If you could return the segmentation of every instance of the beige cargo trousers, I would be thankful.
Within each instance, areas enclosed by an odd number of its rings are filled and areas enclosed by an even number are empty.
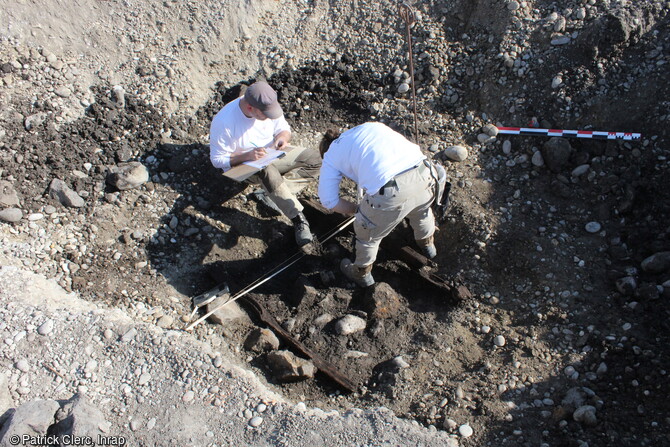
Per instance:
[[[265,168],[247,179],[249,183],[261,184],[270,198],[289,219],[296,217],[304,208],[286,182],[301,183],[311,181],[318,178],[322,158],[316,150],[299,147],[291,147],[284,157],[274,161]]]
[[[435,191],[435,181],[431,173],[431,169],[423,162],[416,167],[400,174],[390,181],[377,193],[373,195],[364,194],[355,217],[354,226],[356,237],[355,253],[356,257],[354,265],[358,267],[364,267],[372,264],[376,259],[380,243],[404,218],[408,218],[416,240],[426,239],[435,233],[435,219],[431,209]]]

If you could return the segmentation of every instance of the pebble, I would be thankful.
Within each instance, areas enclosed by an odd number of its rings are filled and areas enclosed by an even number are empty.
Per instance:
[[[249,425],[252,427],[257,427],[261,425],[263,421],[263,418],[259,416],[255,416],[249,420]]]
[[[458,429],[459,433],[462,437],[467,438],[473,435],[474,431],[473,431],[472,427],[467,424],[462,424]]]
[[[506,343],[505,337],[501,335],[499,335],[494,338],[494,344],[499,347],[501,347],[505,345]]]
[[[55,94],[60,97],[66,98],[70,96],[72,93],[72,92],[69,88],[65,87],[61,87],[55,90]]]
[[[493,137],[489,135],[484,133],[480,133],[477,137],[479,143],[485,144],[495,140],[495,137]]]
[[[554,31],[557,32],[563,32],[565,29],[567,21],[564,17],[558,17],[555,22],[554,25]]]
[[[465,397],[465,393],[462,387],[459,384],[456,389],[455,394],[458,399],[464,399]]]
[[[19,359],[15,364],[16,369],[17,369],[22,372],[26,372],[29,371],[30,367],[29,363],[24,359]]]
[[[576,409],[573,414],[573,419],[577,422],[579,422],[589,426],[593,426],[597,424],[596,408],[587,404]]]
[[[451,431],[455,430],[458,426],[457,422],[452,419],[448,418],[446,418],[444,422],[444,428],[445,428],[450,431]]]
[[[498,135],[499,131],[497,127],[495,125],[491,124],[486,124],[486,125],[482,127],[482,132],[486,134],[487,135],[494,137]]]
[[[403,356],[396,356],[398,357],[393,358],[391,362],[393,365],[401,369],[408,368],[410,365],[401,357]]]
[[[454,146],[447,147],[444,151],[445,156],[449,159],[454,161],[461,162],[467,159],[468,155],[468,150],[462,146],[456,145]]]
[[[402,83],[400,83],[397,89],[398,93],[403,94],[408,92],[410,88],[409,84],[408,84],[404,82]]]
[[[601,229],[601,224],[597,222],[593,221],[589,222],[585,225],[585,230],[589,233],[598,233]]]
[[[134,338],[137,333],[137,331],[135,328],[131,328],[121,337],[121,341],[125,343],[130,341]]]
[[[551,40],[551,45],[559,46],[562,45],[568,44],[570,41],[571,40],[569,36],[562,36]]]
[[[186,403],[190,402],[194,400],[195,395],[194,391],[190,390],[183,395],[182,400],[182,401]]]
[[[590,165],[586,164],[585,164],[578,166],[571,172],[571,176],[574,177],[578,177],[586,173],[590,169]]]
[[[335,326],[335,330],[337,334],[342,335],[349,335],[354,333],[359,332],[365,329],[367,324],[366,320],[356,316],[352,315],[347,315],[342,318],[336,322]]]
[[[151,430],[155,427],[156,423],[156,418],[151,418],[147,423],[146,428],[147,430]]]
[[[139,378],[138,383],[140,386],[145,385],[151,380],[151,378],[150,374],[146,373],[143,373]]]
[[[92,373],[97,369],[98,365],[97,361],[95,360],[91,360],[86,363],[84,370],[87,373]]]
[[[551,88],[554,89],[555,89],[559,87],[563,84],[563,80],[561,76],[556,76],[552,79]]]
[[[503,142],[502,149],[504,154],[508,155],[511,153],[512,145],[511,141],[510,140],[506,140]]]
[[[53,320],[49,319],[39,326],[37,330],[38,334],[43,335],[43,336],[48,335],[52,332],[54,328],[54,324]]]
[[[17,390],[20,395],[24,396],[29,394],[31,390],[30,389],[30,388],[26,386],[22,386],[17,389]]]

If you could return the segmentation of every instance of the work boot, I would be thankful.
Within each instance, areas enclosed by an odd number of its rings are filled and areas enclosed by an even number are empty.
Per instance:
[[[432,235],[427,238],[418,240],[416,241],[417,245],[421,248],[422,253],[429,259],[433,259],[437,254],[436,248],[434,244],[434,236]]]
[[[278,216],[282,214],[281,210],[275,203],[267,194],[263,189],[258,189],[252,192],[251,195],[257,201],[262,203],[274,212],[274,214]]]
[[[306,245],[312,241],[313,237],[307,220],[303,213],[299,212],[292,220],[294,226],[295,236],[296,241],[298,246],[302,247]]]
[[[348,258],[343,258],[340,264],[340,268],[346,277],[362,287],[367,287],[372,286],[375,282],[371,274],[372,264],[362,267],[355,266]]]

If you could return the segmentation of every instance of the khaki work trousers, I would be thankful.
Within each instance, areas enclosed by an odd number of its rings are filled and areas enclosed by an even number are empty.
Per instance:
[[[356,258],[354,264],[358,267],[363,267],[372,264],[376,259],[380,243],[403,219],[407,217],[414,232],[415,240],[425,239],[433,235],[435,231],[435,220],[431,208],[434,195],[434,182],[429,168],[422,163],[419,167],[398,175],[394,178],[396,186],[384,186],[383,191],[371,196],[366,194],[362,199],[355,217],[354,226],[356,237]]]
[[[289,219],[296,217],[304,208],[286,183],[287,181],[304,182],[318,178],[319,171],[321,164],[321,157],[316,150],[299,147],[291,147],[283,157],[274,161],[265,168],[247,179],[249,183],[261,184],[270,198]]]

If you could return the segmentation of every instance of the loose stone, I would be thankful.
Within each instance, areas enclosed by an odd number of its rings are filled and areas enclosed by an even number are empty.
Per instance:
[[[473,435],[474,432],[472,428],[467,424],[462,424],[458,429],[459,433],[462,437],[467,438]]]
[[[593,221],[592,222],[588,222],[585,226],[586,231],[590,233],[596,233],[600,231],[601,229],[601,224],[597,222]]]
[[[54,324],[53,320],[48,320],[39,326],[37,330],[38,334],[42,335],[46,335],[50,334],[53,330],[54,326]]]
[[[26,372],[29,371],[30,367],[28,362],[24,359],[20,359],[15,363],[15,367],[20,371],[22,372]]]
[[[0,211],[0,221],[11,223],[15,223],[20,221],[23,217],[23,213],[20,209],[16,208],[8,208]]]
[[[410,88],[409,84],[402,82],[398,87],[397,91],[401,94],[408,92]]]
[[[569,36],[563,36],[561,37],[556,38],[552,40],[551,41],[551,45],[559,46],[562,45],[568,44],[570,41],[571,40]]]
[[[449,159],[455,161],[461,162],[467,159],[468,155],[468,151],[465,147],[456,145],[457,146],[453,146],[447,147],[444,151],[444,155]]]
[[[263,421],[263,418],[259,416],[255,416],[249,421],[249,425],[252,427],[257,427],[261,425]]]
[[[511,153],[512,145],[511,141],[510,140],[506,140],[503,142],[502,149],[504,154],[508,155]]]
[[[555,76],[552,80],[551,86],[553,90],[559,87],[563,84],[563,80],[561,76]]]

